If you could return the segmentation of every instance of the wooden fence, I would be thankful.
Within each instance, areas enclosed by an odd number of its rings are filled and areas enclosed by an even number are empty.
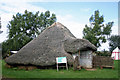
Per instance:
[[[110,67],[114,68],[114,62],[112,58],[111,57],[99,56],[94,56],[93,59],[92,63],[93,61],[93,65],[94,69],[96,67],[102,67],[100,68],[106,67]]]

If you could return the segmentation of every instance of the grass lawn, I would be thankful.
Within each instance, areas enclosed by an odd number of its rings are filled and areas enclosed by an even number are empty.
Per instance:
[[[7,78],[118,78],[118,61],[114,61],[114,63],[115,69],[109,69],[105,68],[101,69],[97,68],[97,70],[93,71],[88,71],[84,69],[83,69],[79,71],[73,71],[73,70],[72,68],[67,71],[66,69],[60,69],[60,71],[56,71],[56,69],[36,69],[28,71],[24,70],[19,70],[15,68],[7,68],[5,67],[5,63],[6,62],[2,61],[2,76],[3,76]]]

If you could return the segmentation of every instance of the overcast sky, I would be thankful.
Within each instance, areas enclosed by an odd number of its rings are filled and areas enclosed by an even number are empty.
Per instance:
[[[100,11],[100,15],[104,15],[105,24],[112,21],[114,22],[114,24],[112,28],[112,35],[114,35],[118,34],[118,4],[117,0],[109,0],[109,2],[95,2],[92,0],[92,2],[82,2],[84,1],[79,2],[76,0],[73,1],[75,2],[42,2],[42,0],[38,1],[35,0],[28,2],[24,0],[17,1],[15,0],[1,0],[0,3],[0,13],[1,17],[2,29],[0,29],[4,32],[1,34],[0,35],[0,43],[7,39],[7,31],[8,33],[7,26],[8,22],[12,19],[12,16],[16,14],[18,12],[22,14],[23,14],[26,9],[34,13],[38,11],[41,12],[46,12],[44,11],[48,10],[52,13],[56,14],[57,20],[57,22],[59,22],[66,26],[77,38],[82,38],[83,36],[83,32],[82,34],[83,29],[85,26],[85,24],[88,24],[89,26],[89,19],[92,14],[94,14],[95,9]],[[108,50],[109,47],[108,42],[104,44],[101,45],[103,46],[98,49],[98,50],[102,50],[104,49]],[[54,0],[53,0],[51,1],[56,1]],[[71,1],[73,0],[69,0]]]

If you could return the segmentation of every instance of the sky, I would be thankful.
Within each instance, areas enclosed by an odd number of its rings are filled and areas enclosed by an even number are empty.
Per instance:
[[[0,35],[0,43],[6,40],[7,40],[8,31],[7,26],[7,25],[12,18],[12,16],[16,14],[18,12],[22,14],[23,14],[26,9],[34,13],[38,11],[40,12],[44,12],[48,10],[52,13],[56,14],[57,20],[57,22],[59,22],[66,26],[72,33],[74,35],[78,38],[82,38],[83,36],[83,32],[82,34],[83,29],[85,26],[85,24],[90,25],[89,22],[89,18],[93,15],[95,10],[99,10],[100,11],[100,15],[103,15],[104,17],[104,24],[108,24],[106,23],[113,21],[114,23],[113,28],[112,26],[112,31],[111,35],[117,35],[118,33],[118,1],[116,0],[112,0],[104,2],[104,1],[102,2],[98,1],[100,2],[91,1],[93,2],[88,1],[88,2],[73,0],[75,1],[70,0],[65,2],[63,2],[63,0],[57,2],[54,0],[53,0],[50,2],[46,0],[46,2],[42,0],[38,1],[38,0],[31,1],[31,0],[29,2],[25,0],[15,1],[17,0],[1,0],[0,3],[0,10],[1,22],[2,28],[0,29],[4,32],[1,34]],[[103,49],[107,50],[109,49],[109,45],[107,41],[106,43],[102,44],[102,46],[97,50],[103,50]]]

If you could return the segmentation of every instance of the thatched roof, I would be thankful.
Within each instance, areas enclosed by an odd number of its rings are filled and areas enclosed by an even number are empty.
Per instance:
[[[96,51],[97,49],[94,45],[87,40],[83,39],[78,39],[74,38],[76,39],[72,39],[66,40],[64,42],[64,48],[66,52],[74,53],[79,51],[80,50],[89,50]]]
[[[72,52],[70,53],[77,52],[79,50],[85,50],[87,49],[96,50],[96,47],[89,42],[89,41],[81,39],[77,39],[65,26],[60,23],[56,22],[58,23],[55,23],[42,32],[38,37],[34,39],[26,45],[21,49],[19,50],[17,54],[14,54],[6,59],[5,61],[9,64],[21,64],[28,65],[28,64],[40,66],[46,66],[55,65],[56,61],[56,57],[62,57],[66,56],[68,61],[68,64],[72,65],[73,63],[73,56],[66,52]]]

